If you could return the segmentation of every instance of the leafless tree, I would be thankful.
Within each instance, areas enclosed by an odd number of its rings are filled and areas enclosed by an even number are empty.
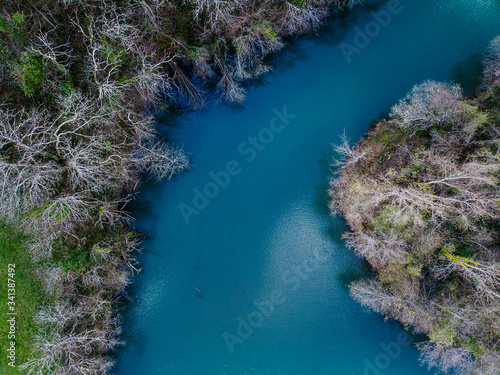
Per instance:
[[[140,31],[135,25],[130,22],[130,20],[134,15],[132,8],[118,13],[115,11],[111,13],[112,17],[102,15],[96,22],[99,26],[100,34],[112,40],[117,42],[128,51],[135,51],[140,47],[138,47],[141,42]]]
[[[62,230],[70,230],[75,223],[84,223],[90,220],[92,204],[91,202],[84,192],[80,192],[80,193],[68,195],[61,195],[50,200],[43,206],[31,212],[24,222],[27,227],[37,227],[39,223],[43,223],[44,226],[50,226],[53,228],[59,228]]]
[[[172,5],[169,1],[165,0],[139,0],[138,4],[142,10],[141,13],[144,18],[145,22],[157,33],[161,33],[164,25],[164,20],[160,13],[161,10],[167,8],[172,7]]]
[[[346,246],[352,249],[361,257],[367,260],[376,269],[382,270],[390,261],[394,261],[396,258],[403,262],[408,247],[407,243],[401,239],[395,236],[385,235],[380,235],[378,238],[371,234],[360,231],[354,234],[350,232],[345,233],[342,237],[346,242]]]
[[[86,32],[77,20],[72,21],[81,33],[86,43],[87,53],[85,57],[85,71],[88,81],[95,86],[100,100],[106,99],[116,101],[122,100],[125,94],[125,90],[129,84],[120,82],[113,78],[120,70],[121,60],[111,53],[109,49],[100,39],[100,29],[99,20],[95,20],[90,16]]]
[[[477,375],[494,375],[499,373],[500,369],[500,356],[497,350],[486,350],[481,356],[481,360],[476,371]]]
[[[33,54],[41,56],[46,64],[51,64],[59,71],[65,75],[67,75],[71,59],[73,58],[72,51],[69,42],[58,44],[51,40],[50,35],[54,30],[47,32],[42,32],[37,37],[37,42],[27,49]]]
[[[350,286],[351,293],[355,299],[363,305],[370,308],[379,313],[398,320],[407,326],[412,328],[417,333],[426,333],[431,332],[433,319],[432,315],[427,312],[423,306],[413,302],[411,296],[392,295],[379,281],[373,280],[363,280],[352,283]]]
[[[98,225],[103,228],[115,226],[123,224],[130,224],[133,222],[133,218],[130,213],[120,208],[120,207],[124,207],[126,203],[130,201],[130,197],[125,197],[118,201],[102,201],[98,203],[99,209],[98,217],[96,223]]]
[[[436,368],[446,374],[450,370],[454,370],[457,374],[464,375],[468,375],[473,374],[477,365],[475,360],[466,349],[458,347],[441,347],[429,342],[418,343],[418,347],[421,352],[421,364],[427,364],[429,369]]]
[[[24,209],[31,208],[41,203],[53,194],[60,177],[60,169],[53,159],[52,155],[46,151],[50,143],[50,125],[47,126],[48,119],[45,113],[37,111],[20,111],[16,113],[0,110],[0,158],[0,203],[4,208],[6,212],[18,213]],[[44,159],[48,160],[44,163],[40,163]]]
[[[144,173],[149,172],[156,180],[168,179],[189,167],[189,160],[185,152],[181,149],[173,145],[155,140],[153,141],[139,144],[137,149],[133,154],[131,159],[132,165],[136,167]]]
[[[143,102],[147,104],[147,105],[156,106],[160,104],[162,96],[170,87],[169,78],[166,73],[165,68],[175,57],[175,56],[168,59],[162,59],[161,61],[153,63],[150,58],[144,54],[140,54],[140,62],[137,68],[136,74],[134,75],[133,84],[140,96]]]
[[[291,34],[299,33],[301,34],[307,32],[320,26],[328,13],[328,9],[321,7],[306,7],[300,6],[296,3],[286,2],[286,8],[287,12],[286,16],[289,21],[286,24],[287,32]]]
[[[426,130],[434,126],[440,127],[446,124],[455,125],[460,125],[463,116],[462,91],[459,85],[453,85],[431,81],[427,81],[419,85],[416,85],[407,96],[391,109],[391,117],[398,119],[399,126],[413,133],[419,130]]]
[[[350,139],[348,139],[345,131],[340,137],[340,144],[331,144],[332,151],[340,156],[340,159],[333,158],[331,166],[336,168],[345,167],[350,167],[365,159],[367,155],[367,150],[360,150],[358,147],[350,145]]]
[[[250,32],[237,37],[234,42],[237,46],[236,55],[236,60],[234,64],[234,77],[238,80],[242,81],[249,78],[256,77],[270,70],[270,67],[264,64],[263,60],[265,56],[282,48],[284,44],[279,38],[267,35],[266,29],[263,30],[257,26]]]
[[[495,262],[490,263],[478,260],[475,260],[452,254],[445,254],[446,260],[432,269],[439,278],[444,278],[448,276],[453,272],[456,272],[472,283],[475,287],[484,297],[489,298],[500,299],[500,265]]]
[[[217,59],[217,65],[219,66],[221,73],[221,77],[217,87],[223,99],[230,103],[237,104],[241,104],[244,100],[246,95],[246,91],[236,79],[235,79],[233,70],[221,59]]]
[[[223,27],[232,20],[232,13],[234,9],[238,7],[241,3],[239,0],[234,1],[224,0],[191,0],[195,6],[193,13],[196,20],[204,20],[208,28],[215,30]]]
[[[189,106],[195,110],[203,108],[205,99],[204,94],[199,88],[195,86],[175,62],[172,66],[174,73],[173,82],[178,89],[181,96],[185,98]]]
[[[207,80],[213,77],[215,73],[210,63],[210,55],[206,47],[198,47],[194,52],[189,55],[189,57],[193,63],[194,67],[194,72],[200,79]]]
[[[486,84],[492,85],[500,83],[500,36],[492,40],[488,48],[487,53],[487,57],[485,61],[484,78]]]
[[[421,344],[422,361],[444,373],[452,369],[461,374],[495,374],[499,372],[497,348],[500,338],[500,271],[495,233],[489,223],[500,218],[498,199],[499,132],[495,123],[491,121],[491,108],[481,102],[464,99],[458,86],[428,81],[415,87],[408,96],[392,109],[393,121],[382,121],[353,150],[344,139],[337,151],[353,162],[349,164],[340,162],[341,173],[330,182],[331,209],[344,215],[352,231],[344,236],[348,245],[371,264],[377,273],[374,280],[354,282],[351,286],[352,295],[362,304],[419,332],[428,334],[430,342]],[[384,159],[389,146],[379,139],[391,132],[402,138],[389,145],[391,158]],[[429,140],[413,136],[420,130]],[[359,160],[359,153],[364,153],[364,159]],[[406,131],[394,130],[394,125]],[[480,138],[475,135],[481,128]]]

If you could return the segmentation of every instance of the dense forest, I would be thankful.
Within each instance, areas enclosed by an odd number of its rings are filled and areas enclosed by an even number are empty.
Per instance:
[[[116,302],[136,268],[132,254],[138,247],[136,236],[127,228],[131,218],[125,208],[143,177],[159,180],[172,177],[189,167],[189,158],[183,150],[167,141],[157,130],[155,115],[177,106],[190,109],[201,109],[208,90],[216,90],[223,101],[236,104],[244,101],[245,91],[242,82],[270,70],[264,60],[267,55],[282,48],[285,37],[307,32],[318,27],[328,14],[359,2],[355,0],[226,1],[214,0],[164,1],[160,0],[88,1],[70,0],[0,1],[0,240],[2,264],[14,264],[18,267],[0,270],[1,285],[13,285],[18,280],[14,305],[19,314],[14,326],[15,355],[0,358],[3,374],[106,374],[114,364],[108,353],[119,343],[120,323],[116,310]],[[3,334],[0,343],[6,349],[12,344]],[[9,322],[1,321],[2,332],[9,332]],[[8,305],[1,304],[2,315]]]
[[[409,331],[427,335],[428,340],[418,344],[424,364],[445,372],[453,368],[459,374],[499,374],[500,368],[500,209],[500,36],[490,44],[485,63],[483,91],[474,98],[465,98],[459,85],[429,81],[415,86],[407,96],[393,107],[389,119],[376,124],[361,142],[352,148],[344,135],[340,144],[333,147],[337,155],[333,165],[336,174],[331,181],[331,213],[344,215],[351,230],[344,235],[348,245],[369,262],[375,272],[373,278],[354,282],[350,286],[353,297],[365,306],[402,323]]]

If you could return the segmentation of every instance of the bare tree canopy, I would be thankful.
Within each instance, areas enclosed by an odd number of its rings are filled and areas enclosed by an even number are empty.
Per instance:
[[[351,286],[351,293],[358,302],[390,319],[398,320],[410,331],[427,334],[429,341],[419,344],[422,362],[445,373],[450,370],[462,375],[499,374],[500,364],[497,345],[500,340],[500,231],[500,193],[499,189],[500,161],[500,129],[498,119],[500,97],[498,69],[500,60],[499,38],[495,38],[488,51],[485,72],[485,90],[475,99],[465,100],[458,85],[428,81],[414,87],[407,96],[392,108],[391,119],[380,122],[358,145],[350,146],[344,135],[333,150],[344,158],[334,161],[335,174],[330,183],[331,214],[343,214],[352,231],[344,235],[347,245],[369,262],[376,272],[374,279],[356,281]]]

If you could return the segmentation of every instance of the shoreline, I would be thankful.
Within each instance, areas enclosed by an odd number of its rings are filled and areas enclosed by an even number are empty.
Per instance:
[[[498,116],[500,88],[500,36],[491,41],[485,62],[483,91],[474,97],[465,98],[459,85],[427,81],[415,86],[410,93],[393,107],[390,116],[370,128],[364,138],[352,147],[345,137],[333,149],[341,158],[333,162],[339,173],[331,178],[329,194],[331,198],[329,207],[332,215],[342,214],[351,230],[343,235],[348,247],[369,263],[374,273],[373,277],[353,282],[350,286],[351,295],[362,305],[392,320],[396,320],[413,334],[424,334],[429,340],[416,345],[421,353],[421,363],[444,372],[454,368],[461,375],[497,373],[500,365],[496,344],[497,339],[495,306],[498,302],[500,285],[496,281],[500,274],[498,225],[500,218],[498,202],[498,150],[494,145],[498,143]]]
[[[130,274],[136,271],[134,255],[139,243],[127,224],[132,218],[123,209],[143,178],[168,179],[188,168],[189,162],[183,150],[167,142],[158,134],[154,116],[145,112],[148,107],[164,112],[167,95],[190,109],[203,108],[203,82],[218,82],[215,89],[226,102],[237,104],[244,100],[245,91],[241,84],[269,71],[263,58],[284,47],[280,37],[300,35],[318,28],[339,3],[323,1],[298,6],[286,2],[267,5],[277,7],[270,9],[246,2],[247,10],[236,7],[208,9],[201,3],[150,6],[144,1],[141,9],[115,4],[100,9],[92,3],[82,5],[63,0],[62,5],[53,6],[49,3],[36,3],[29,6],[13,3],[4,5],[5,15],[0,16],[0,30],[6,41],[0,52],[2,67],[0,77],[3,88],[1,119],[4,127],[0,133],[1,171],[9,171],[3,175],[0,208],[9,214],[2,221],[13,223],[15,232],[28,235],[16,251],[31,254],[35,280],[44,280],[44,304],[32,319],[41,330],[31,354],[18,363],[20,371],[62,374],[108,373],[114,368],[109,353],[119,342],[120,323],[116,303],[130,281]],[[234,15],[241,17],[234,26]],[[166,25],[173,20],[174,30]]]

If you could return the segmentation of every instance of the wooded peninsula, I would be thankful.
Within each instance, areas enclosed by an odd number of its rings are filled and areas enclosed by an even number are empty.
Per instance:
[[[500,367],[500,240],[500,36],[491,42],[486,57],[482,92],[474,98],[465,98],[459,85],[428,81],[415,86],[408,95],[392,108],[390,118],[375,125],[364,139],[352,148],[344,136],[340,144],[333,147],[338,159],[333,163],[337,174],[331,180],[331,213],[343,215],[351,230],[343,236],[350,247],[370,264],[374,272],[373,278],[354,282],[350,286],[353,297],[368,308],[400,322],[414,334],[426,334],[429,340],[418,343],[422,362],[445,373],[452,369],[459,374],[499,374]]]

